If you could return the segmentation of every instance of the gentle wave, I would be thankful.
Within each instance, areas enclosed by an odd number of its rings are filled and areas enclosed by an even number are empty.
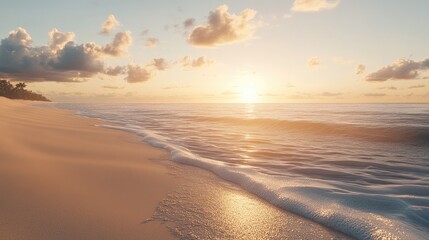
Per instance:
[[[414,126],[370,127],[366,127],[355,124],[350,124],[332,123],[303,120],[289,120],[265,118],[246,118],[224,117],[211,117],[197,116],[189,119],[192,121],[217,122],[227,124],[232,124],[238,126],[253,126],[270,130],[282,130],[292,132],[296,131],[308,133],[312,135],[322,134],[333,135],[337,135],[355,138],[360,138],[369,141],[404,142],[422,144],[429,144],[429,128],[424,126]]]

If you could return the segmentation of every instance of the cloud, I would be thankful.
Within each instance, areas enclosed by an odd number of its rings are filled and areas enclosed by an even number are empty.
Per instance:
[[[340,96],[343,94],[341,93],[336,93],[328,92],[324,92],[320,94],[320,96],[325,97],[331,97]]]
[[[143,30],[140,34],[140,36],[146,36],[149,32],[149,30],[147,29],[145,30]]]
[[[396,90],[399,88],[392,86],[390,87],[379,87],[376,89],[383,90]]]
[[[286,97],[293,99],[303,99],[307,100],[309,99],[313,99],[317,98],[317,94],[310,93],[296,92],[295,94],[289,95]]]
[[[132,38],[131,33],[130,31],[126,31],[124,32],[120,32],[116,34],[112,42],[106,45],[103,49],[103,53],[109,55],[117,57],[117,56],[121,56],[126,54],[128,49],[131,46],[132,42]]]
[[[120,25],[119,21],[116,19],[114,15],[109,15],[105,22],[102,25],[102,29],[101,33],[104,34],[109,34],[111,31],[112,30]]]
[[[319,99],[334,98],[334,97],[338,99],[341,98],[344,94],[340,92],[317,92],[313,93],[307,92],[296,92],[295,94],[287,96],[289,97],[287,98],[298,99],[302,99],[306,100],[311,99]]]
[[[307,62],[308,66],[313,67],[317,66],[321,64],[320,59],[317,57],[311,57]]]
[[[232,96],[240,94],[237,92],[227,91],[223,91],[225,92],[222,92],[222,95],[228,96]]]
[[[126,67],[122,66],[117,66],[115,67],[110,67],[106,68],[104,72],[106,75],[115,76],[122,74],[124,74],[126,71]]]
[[[128,67],[127,75],[125,79],[127,82],[132,83],[144,82],[149,80],[153,77],[153,73],[152,69],[151,69],[146,66],[142,66],[129,64]]]
[[[192,58],[188,56],[184,56],[180,61],[181,62],[183,67],[192,67],[194,68],[206,66],[213,64],[215,61],[211,59],[209,59],[204,56],[202,56],[196,59],[192,59]]]
[[[33,47],[31,37],[24,28],[19,28],[15,31],[10,32],[8,37],[1,40],[0,47],[0,77],[12,80],[29,81],[80,81],[103,70],[103,63],[97,60],[97,55],[87,49],[87,44],[76,45],[72,42],[65,43],[62,37],[51,39],[51,45],[57,51],[53,52],[49,46]],[[55,30],[50,32],[58,36],[68,36],[69,39],[71,34],[63,34]]]
[[[48,46],[32,46],[32,38],[23,27],[9,33],[8,37],[1,40],[0,45],[0,77],[15,81],[26,81],[30,82],[41,81],[73,82],[84,81],[98,74],[112,73],[110,68],[105,69],[102,58],[106,56],[112,56],[116,57],[124,54],[131,43],[131,37],[129,32],[119,33],[116,35],[112,43],[102,46],[92,42],[80,44],[74,43],[74,33],[70,32],[63,33],[54,28],[49,34],[50,38]]]
[[[195,24],[195,19],[193,18],[190,18],[186,19],[183,23],[183,27],[186,29],[193,27]]]
[[[384,67],[374,72],[369,74],[366,78],[367,81],[386,81],[391,79],[394,80],[400,80],[419,79],[420,73],[429,69],[429,58],[425,59],[425,60],[418,62],[412,60],[406,59],[400,59],[390,65]]]
[[[96,45],[92,43],[83,44],[77,45],[72,42],[70,42],[65,45],[65,47],[58,52],[56,58],[52,59],[49,65],[55,69],[61,71],[65,72],[76,71],[80,75],[85,78],[92,76],[96,73],[103,72],[104,67],[102,62],[98,60],[98,50],[95,49]],[[42,61],[44,59],[38,59]]]
[[[102,88],[111,89],[122,89],[122,87],[107,85],[105,85],[101,87],[104,87]]]
[[[143,66],[136,64],[130,64],[127,66],[127,70],[125,80],[130,83],[135,83],[144,82],[149,80],[152,79],[157,71],[163,71],[167,69],[168,65],[166,60],[162,58],[155,58],[149,63]]]
[[[383,97],[387,95],[383,93],[368,93],[366,94],[365,95],[365,96],[370,97]]]
[[[256,26],[252,21],[256,14],[256,11],[252,9],[245,9],[238,15],[232,14],[228,12],[228,5],[222,5],[210,12],[208,18],[208,22],[204,25],[200,25],[195,27],[190,34],[188,40],[190,44],[196,46],[211,47],[219,45],[229,44],[234,42],[248,40],[253,34]]]
[[[392,90],[396,90],[399,88],[393,86],[389,87],[380,87],[376,89],[385,90],[383,89]]]
[[[72,32],[66,32],[64,33],[60,32],[55,28],[53,28],[49,34],[50,39],[49,43],[49,47],[54,51],[64,48],[65,45],[69,42],[73,41],[75,36],[76,35]]]
[[[166,70],[168,66],[167,61],[163,58],[156,58],[152,60],[152,66],[154,66],[157,70],[162,71]]]
[[[427,86],[422,84],[420,85],[414,85],[407,88],[409,89],[424,88],[425,86]]]
[[[299,12],[315,12],[327,9],[331,9],[335,8],[339,4],[340,0],[295,0],[293,4],[292,11]]]
[[[355,73],[358,75],[363,74],[365,72],[366,68],[366,66],[361,64],[360,63],[357,67],[356,65]]]
[[[26,47],[30,47],[31,43],[32,43],[32,39],[31,37],[24,28],[19,27],[16,31],[11,31],[7,39],[2,40],[2,44],[3,42],[7,42],[10,46],[14,46],[18,47],[19,46]]]
[[[167,86],[162,88],[163,90],[167,90],[178,89],[190,88],[190,87],[189,85],[185,85],[183,86]]]
[[[159,39],[155,38],[151,37],[153,38],[148,38],[145,44],[145,47],[149,47],[148,48],[157,46],[159,42]]]
[[[389,87],[382,87],[377,89],[381,89],[394,90],[398,90],[398,88],[393,86]]]

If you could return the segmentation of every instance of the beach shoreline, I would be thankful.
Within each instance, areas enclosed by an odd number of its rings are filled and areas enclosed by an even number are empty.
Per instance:
[[[342,239],[346,236],[311,221],[277,208],[204,170],[171,162],[166,151],[151,146],[135,135],[122,131],[98,127],[102,121],[75,116],[73,112],[61,109],[33,107],[34,102],[18,101],[0,98],[0,130],[2,134],[0,141],[0,191],[2,195],[0,202],[0,239],[152,239],[199,238],[204,237],[208,239],[219,237],[242,239],[268,237],[293,237],[328,239]],[[248,213],[256,211],[257,215],[249,215],[242,221],[237,221]]]

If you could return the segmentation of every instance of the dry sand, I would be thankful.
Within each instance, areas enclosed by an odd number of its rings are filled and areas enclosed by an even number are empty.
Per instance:
[[[168,230],[158,223],[141,224],[145,219],[150,218],[159,202],[176,184],[165,165],[153,161],[168,157],[164,151],[151,147],[132,135],[123,132],[95,127],[97,121],[73,116],[70,112],[56,109],[31,107],[29,102],[8,100],[0,96],[0,239],[156,239],[168,239],[170,235]]]
[[[135,136],[121,131],[96,127],[99,121],[75,116],[71,112],[57,109],[33,107],[30,102],[5,99],[0,97],[0,239],[167,239],[177,238],[188,239],[341,239],[347,237],[311,221],[279,209],[227,182],[221,180],[210,173],[202,170],[171,163],[166,152],[148,145]]]

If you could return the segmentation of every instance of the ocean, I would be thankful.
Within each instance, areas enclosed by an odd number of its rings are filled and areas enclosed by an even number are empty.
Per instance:
[[[127,131],[138,135],[153,146],[167,149],[171,154],[171,159],[178,163],[195,166],[212,172],[221,178],[229,181],[279,207],[359,239],[429,239],[429,104],[75,104],[57,103],[58,107],[75,111],[79,115],[105,120],[107,124],[100,126]]]

